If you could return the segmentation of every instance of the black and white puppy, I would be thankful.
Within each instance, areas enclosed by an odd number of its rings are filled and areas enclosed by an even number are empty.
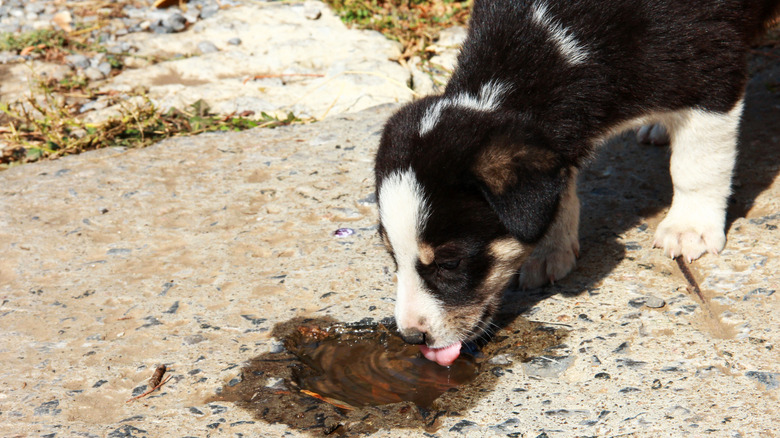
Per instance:
[[[458,58],[458,66],[442,95],[425,97],[402,108],[386,123],[375,163],[376,190],[380,215],[380,232],[397,265],[396,323],[406,342],[421,344],[424,356],[446,366],[459,355],[461,343],[483,334],[512,276],[520,270],[522,286],[535,287],[564,276],[574,267],[578,251],[579,202],[576,191],[577,170],[603,140],[633,126],[661,123],[671,137],[671,173],[675,192],[670,210],[656,231],[654,243],[668,255],[696,259],[705,252],[718,253],[725,246],[725,212],[736,155],[736,144],[746,82],[746,56],[751,42],[765,29],[780,7],[780,0],[475,0],[467,39]]]

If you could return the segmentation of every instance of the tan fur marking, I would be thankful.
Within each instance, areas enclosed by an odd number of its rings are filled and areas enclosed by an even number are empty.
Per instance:
[[[529,252],[531,248],[527,245],[525,245],[513,238],[504,238],[493,242],[489,245],[489,253],[500,261],[510,261],[515,260],[520,257],[525,253]]]
[[[447,307],[444,320],[446,327],[459,332],[461,334],[460,338],[466,338],[464,335],[472,333],[463,333],[463,327],[468,327],[469,329],[475,326],[479,321],[484,312],[485,307],[490,307],[493,311],[493,302],[492,302],[469,305],[462,305],[454,307]]]
[[[494,294],[500,292],[510,277],[516,273],[527,257],[533,251],[533,246],[529,245],[525,245],[513,238],[506,238],[492,242],[489,248],[490,254],[495,257],[495,262],[480,288],[481,294]]]
[[[478,302],[467,305],[447,306],[443,315],[443,326],[449,331],[455,331],[461,340],[472,339],[485,331],[489,331],[490,319],[481,322],[482,316],[487,312],[488,316],[496,312],[501,300],[503,290],[510,278],[516,273],[528,254],[532,253],[533,247],[522,243],[513,238],[504,238],[491,243],[488,250],[495,259],[493,267],[484,281],[475,291]]]
[[[424,243],[420,243],[418,246],[419,250],[419,258],[422,264],[429,265],[434,262],[435,258],[434,248],[428,244]]]
[[[499,195],[517,182],[517,169],[522,168],[531,171],[548,172],[558,166],[558,158],[554,152],[538,147],[519,144],[519,145],[510,144],[507,140],[498,140],[485,149],[478,157],[472,170],[488,187],[492,193]]]
[[[507,148],[489,147],[480,154],[474,167],[474,172],[488,187],[491,192],[497,194],[501,194],[510,186],[516,182],[516,176],[514,171],[513,160],[514,155],[512,151]]]

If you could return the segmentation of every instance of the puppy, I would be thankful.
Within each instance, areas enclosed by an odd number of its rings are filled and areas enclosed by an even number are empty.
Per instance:
[[[475,0],[468,35],[460,53],[457,67],[443,94],[422,98],[402,108],[386,123],[374,165],[381,235],[397,266],[396,323],[405,341],[420,345],[426,358],[449,366],[459,355],[461,343],[483,335],[512,276],[520,270],[521,286],[534,287],[562,278],[574,267],[578,252],[579,203],[576,191],[577,170],[605,139],[625,129],[655,123],[664,125],[671,141],[671,173],[675,192],[670,210],[657,229],[654,244],[668,255],[696,259],[705,252],[718,253],[725,245],[725,212],[736,154],[736,143],[746,81],[746,56],[750,43],[767,27],[780,8],[780,0],[582,0]]]

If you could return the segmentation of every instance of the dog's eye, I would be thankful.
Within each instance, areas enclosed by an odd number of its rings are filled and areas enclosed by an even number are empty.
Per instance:
[[[459,266],[461,259],[451,259],[453,260],[437,261],[436,262],[437,266],[441,269],[448,270],[453,270],[457,268]]]

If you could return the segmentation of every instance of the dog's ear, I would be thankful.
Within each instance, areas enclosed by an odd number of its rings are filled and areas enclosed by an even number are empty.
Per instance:
[[[568,178],[568,167],[564,166],[562,158],[551,149],[506,137],[492,138],[487,147],[481,150],[476,157],[472,171],[478,180],[482,193],[507,230],[522,242],[532,243],[541,238],[555,217],[560,199]]]

